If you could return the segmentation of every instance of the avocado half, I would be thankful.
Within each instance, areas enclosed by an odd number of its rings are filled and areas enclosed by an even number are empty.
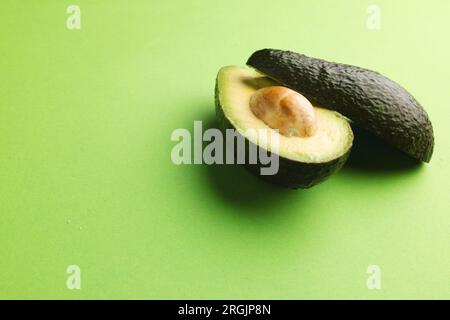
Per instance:
[[[317,133],[311,137],[286,137],[276,131],[272,132],[278,136],[279,140],[278,154],[279,158],[279,171],[274,175],[260,175],[260,168],[266,166],[259,162],[255,164],[245,164],[246,168],[269,182],[295,189],[300,188],[309,188],[323,181],[342,167],[349,155],[353,140],[353,134],[347,119],[337,112],[314,106],[318,127]],[[254,145],[258,148],[263,148],[254,137],[245,131],[264,129],[273,130],[253,114],[249,106],[250,98],[254,92],[264,87],[280,85],[278,83],[255,70],[244,67],[229,66],[221,69],[217,75],[215,91],[216,114],[222,129],[233,129],[246,140],[246,159],[248,159],[249,145]],[[270,145],[263,150],[273,151]]]
[[[339,112],[350,119],[358,126],[369,131],[378,137],[416,159],[425,162],[429,162],[432,156],[434,147],[434,137],[432,125],[426,112],[413,96],[397,83],[378,73],[373,71],[349,65],[334,63],[288,51],[269,49],[263,49],[252,54],[247,63],[269,77],[307,97],[311,102]]]

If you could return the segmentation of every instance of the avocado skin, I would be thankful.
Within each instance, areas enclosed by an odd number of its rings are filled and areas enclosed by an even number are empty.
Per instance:
[[[335,63],[310,57],[289,51],[269,49],[264,49],[255,52],[248,60],[247,64],[286,86],[302,94],[317,105],[337,111],[350,119],[358,126],[369,131],[378,137],[416,159],[425,162],[429,162],[433,154],[434,138],[432,125],[426,112],[413,96],[397,83],[378,73],[373,71],[349,65]]]
[[[314,186],[328,179],[331,175],[340,170],[347,160],[350,153],[350,150],[346,154],[332,161],[326,163],[314,164],[300,163],[285,158],[279,157],[279,169],[278,173],[272,176],[266,176],[260,175],[260,165],[245,165],[249,171],[259,176],[266,181],[292,189],[306,189]]]
[[[326,163],[304,163],[298,162],[279,156],[279,169],[277,174],[269,176],[260,175],[260,168],[265,166],[259,163],[255,164],[245,164],[244,166],[247,170],[268,182],[278,185],[293,189],[304,189],[312,187],[322,182],[334,173],[341,169],[347,160],[351,150],[350,147],[347,153],[338,158]],[[215,94],[215,105],[216,115],[220,128],[225,132],[226,129],[235,129],[225,115],[222,108],[220,100],[217,80],[216,79]],[[246,139],[246,159],[248,159],[249,148],[249,144],[254,144],[247,139]],[[259,154],[259,146],[257,146]]]

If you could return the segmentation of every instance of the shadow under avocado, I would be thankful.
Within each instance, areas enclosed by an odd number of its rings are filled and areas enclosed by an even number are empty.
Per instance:
[[[352,126],[355,138],[352,150],[349,158],[343,169],[345,171],[351,171],[360,170],[370,172],[389,173],[400,172],[410,170],[418,169],[422,166],[422,162],[414,159],[399,150],[376,137],[367,131],[358,127]]]
[[[211,186],[212,191],[225,202],[244,210],[247,214],[266,212],[275,212],[270,208],[279,207],[281,202],[286,202],[294,197],[297,201],[306,194],[300,190],[293,190],[281,187],[267,182],[246,170],[243,165],[235,165],[208,165],[202,166],[202,170]],[[361,172],[387,174],[399,173],[411,170],[416,170],[422,167],[422,162],[414,159],[382,141],[365,130],[353,127],[355,138],[351,154],[346,164],[342,170],[347,173],[357,174]],[[218,128],[218,122],[213,112],[203,118],[203,131],[212,128]]]
[[[242,209],[250,209],[244,211],[248,214],[266,212],[270,212],[269,208],[277,206],[281,201],[285,201],[289,198],[295,195],[297,198],[300,193],[292,190],[274,185],[267,182],[246,170],[243,165],[229,164],[231,165],[209,165],[202,168],[205,172],[207,179],[215,193],[226,202]],[[203,119],[203,129],[218,128],[218,123],[215,117],[214,113]]]

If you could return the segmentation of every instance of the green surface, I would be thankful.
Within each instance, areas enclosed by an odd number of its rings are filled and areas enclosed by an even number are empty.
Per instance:
[[[449,1],[376,1],[382,9],[382,30],[376,31],[366,29],[368,1],[277,1],[267,5],[260,1],[132,1],[77,1],[82,13],[82,30],[67,30],[66,23],[68,1],[0,1],[0,298],[450,298],[450,207],[448,194],[450,168],[448,86],[450,67],[448,36],[450,7]],[[400,167],[402,157],[379,146],[370,147],[326,183],[307,191],[289,191],[270,186],[237,167],[175,166],[170,159],[172,131],[176,128],[192,128],[195,119],[215,126],[213,92],[216,73],[222,65],[243,64],[253,51],[265,47],[289,49],[321,58],[358,65],[380,71],[408,88],[427,110],[434,125],[437,146],[430,165]],[[79,265],[82,273],[82,290],[66,289],[67,265]],[[373,263],[382,269],[382,290],[368,290],[366,268]]]

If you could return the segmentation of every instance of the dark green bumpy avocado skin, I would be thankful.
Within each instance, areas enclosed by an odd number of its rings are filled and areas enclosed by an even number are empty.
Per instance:
[[[434,143],[434,138],[432,125],[426,112],[413,96],[398,84],[377,72],[349,65],[334,63],[288,51],[269,49],[264,49],[254,53],[248,60],[247,64],[286,86],[302,94],[317,105],[337,111],[352,120],[356,125],[365,129],[411,156],[423,162],[429,162],[433,153]]]
[[[302,163],[281,157],[279,157],[279,169],[276,175],[260,175],[260,168],[266,166],[259,163],[255,164],[244,164],[245,168],[268,182],[278,185],[293,189],[305,189],[316,185],[324,181],[341,168],[347,160],[351,150],[350,147],[348,152],[340,157],[329,162],[323,163]],[[215,104],[216,116],[218,120],[220,128],[225,131],[227,129],[235,129],[225,115],[222,108],[220,98],[217,81],[216,80],[215,93]],[[246,139],[246,159],[248,159],[249,146],[252,142]]]

